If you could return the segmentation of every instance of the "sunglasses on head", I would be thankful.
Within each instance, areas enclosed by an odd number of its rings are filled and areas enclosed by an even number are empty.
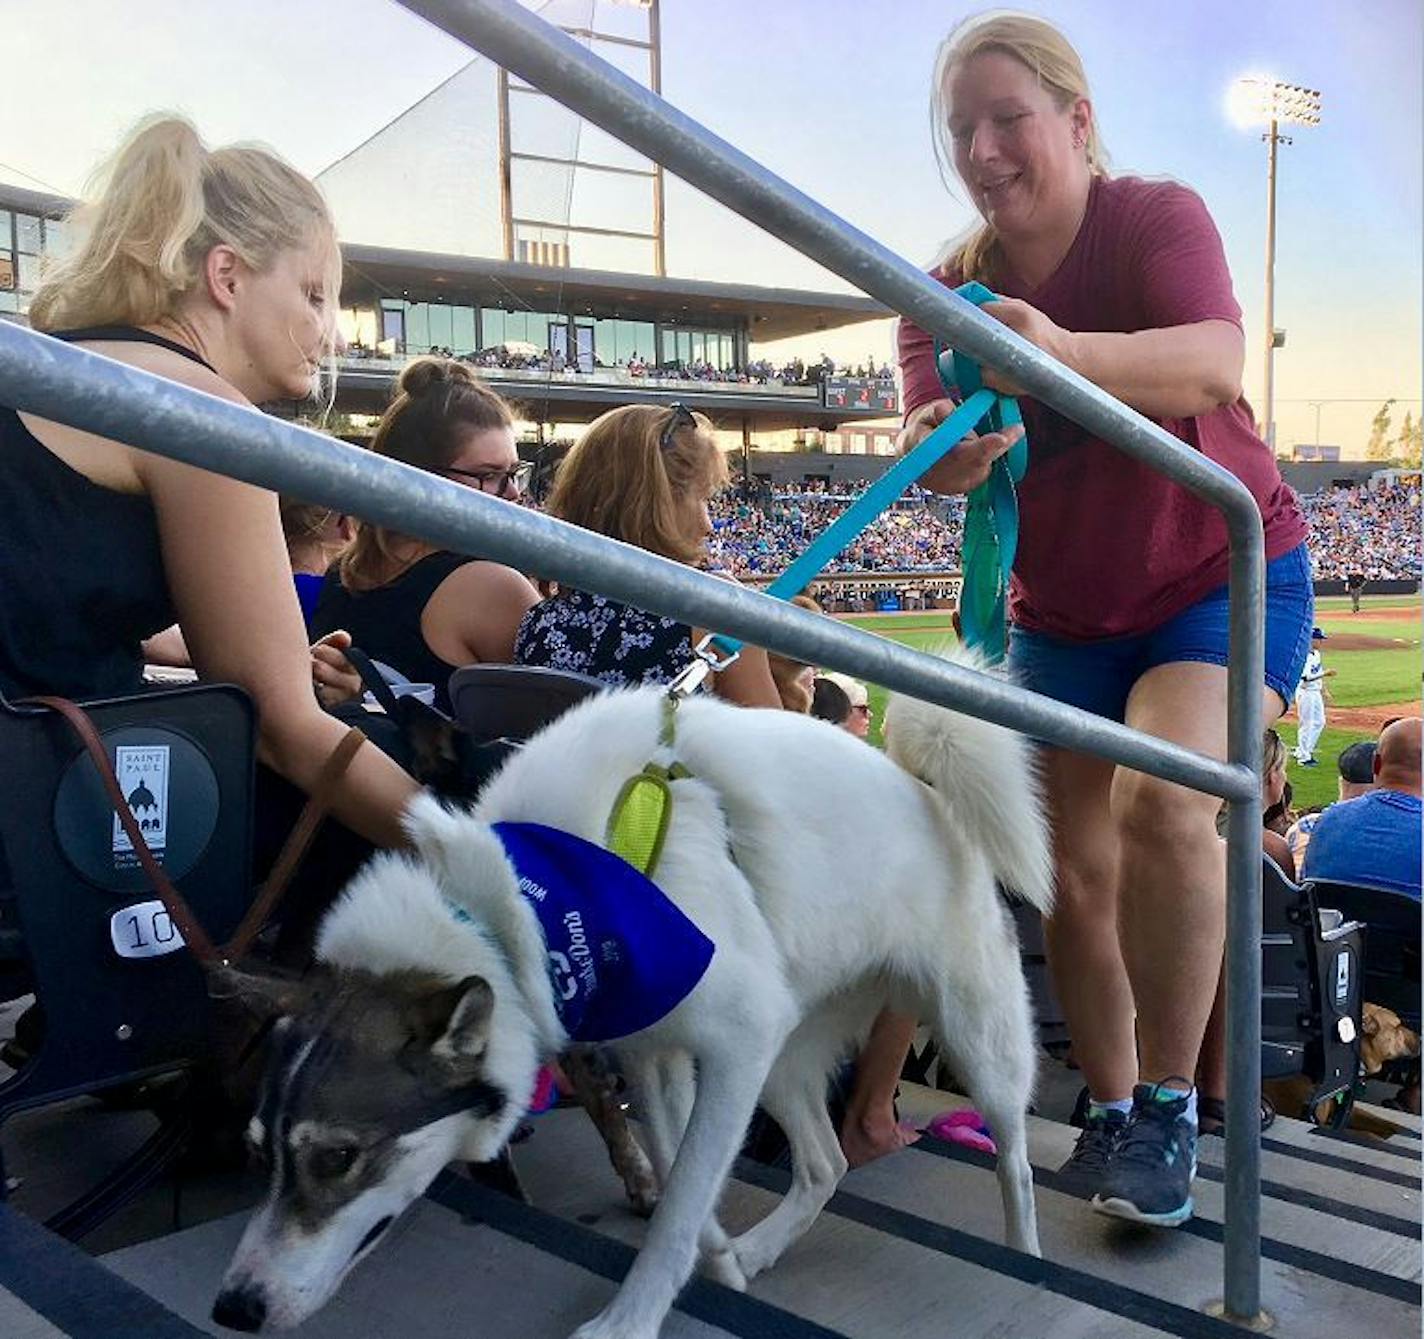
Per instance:
[[[670,406],[671,416],[659,439],[660,450],[666,451],[673,443],[676,432],[683,427],[698,427],[697,421],[691,410],[678,401]]]
[[[442,472],[473,480],[482,491],[503,494],[512,486],[520,490],[526,488],[534,468],[530,462],[521,462],[509,469],[468,470],[456,467],[445,467]]]

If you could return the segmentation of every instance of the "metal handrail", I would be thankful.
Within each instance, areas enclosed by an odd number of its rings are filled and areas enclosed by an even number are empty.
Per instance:
[[[1264,547],[1260,513],[1248,490],[1233,476],[951,292],[518,4],[516,0],[400,0],[405,7],[545,92],[585,118],[972,358],[1014,378],[1026,391],[1115,446],[1184,485],[1224,513],[1230,547],[1228,705],[1228,756],[1238,767],[1259,773],[1264,671]],[[1258,799],[1233,801],[1229,817],[1227,951],[1229,1072],[1226,1145],[1225,1308],[1228,1315],[1254,1320],[1259,1311],[1259,1047],[1261,829]]]
[[[1247,1320],[1259,1312],[1259,959],[1261,843],[1259,774],[1263,676],[1264,554],[1259,513],[1249,493],[1234,477],[1007,330],[509,0],[401,0],[411,9],[485,54],[981,362],[1006,372],[1038,398],[1173,478],[1225,513],[1231,549],[1227,764],[927,655],[291,424],[14,325],[0,321],[0,404],[346,512],[457,551],[474,553],[815,663],[832,666],[912,696],[983,717],[1067,749],[1088,752],[1228,800],[1228,1039],[1230,1062],[1227,1121],[1226,1312]]]
[[[976,714],[1068,748],[1084,749],[1224,797],[1256,795],[1251,773],[837,622],[623,543],[587,531],[314,431],[210,395],[14,324],[0,321],[0,403],[311,502],[333,507],[452,550],[480,555],[575,587],[586,588],[813,663],[833,666],[901,692]]]

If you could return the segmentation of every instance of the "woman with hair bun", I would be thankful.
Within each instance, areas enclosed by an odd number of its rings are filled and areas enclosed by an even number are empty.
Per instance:
[[[941,163],[958,175],[983,221],[932,273],[948,287],[979,280],[1000,296],[982,310],[1234,474],[1252,492],[1262,516],[1267,558],[1265,724],[1279,717],[1300,674],[1313,618],[1305,521],[1241,395],[1244,337],[1220,238],[1199,196],[1175,182],[1109,175],[1081,59],[1061,32],[1037,17],[998,13],[966,20],[942,44],[933,77],[932,122]],[[1064,1175],[1103,1212],[1162,1227],[1189,1219],[1197,1126],[1193,1077],[1220,970],[1225,929],[1225,868],[1214,825],[1218,800],[1095,757],[1050,747],[1043,750],[1042,771],[1054,833],[1058,897],[1045,931],[1050,959],[1090,1098],[1084,1130]],[[1222,516],[1182,487],[1030,398],[1023,401],[1030,464],[1018,490],[1021,528],[1010,593],[1009,667],[1029,689],[1218,758],[1226,751],[1228,546]],[[911,448],[954,411],[954,396],[941,388],[931,338],[906,320],[898,333],[908,415],[901,446]],[[942,492],[969,492],[1024,430],[1015,428],[964,441],[921,481]],[[1005,377],[985,368],[985,383],[1007,393],[1020,393]]]
[[[448,551],[379,526],[360,523],[353,541],[327,575],[312,624],[314,634],[346,629],[359,649],[415,681],[435,684],[435,705],[449,712],[448,680],[455,668],[472,663],[510,663],[519,622],[540,597],[530,581],[509,567]],[[409,364],[369,446],[372,451],[509,500],[518,498],[527,471],[516,453],[512,414],[503,399],[480,380],[465,363],[427,356]]]
[[[0,691],[10,698],[40,691],[83,697],[132,693],[142,686],[142,640],[177,622],[201,678],[239,683],[257,703],[260,760],[303,791],[310,789],[347,728],[322,710],[315,696],[307,638],[290,572],[275,493],[126,445],[0,406],[1,500],[6,518],[0,537]],[[244,406],[311,395],[322,360],[334,351],[341,261],[332,220],[317,187],[271,152],[255,145],[207,149],[189,122],[166,115],[141,123],[101,175],[97,194],[71,215],[72,252],[48,271],[30,309],[35,328],[127,364]],[[400,814],[417,787],[379,750],[362,748],[331,793],[331,810],[347,827],[379,845],[401,845]]]
[[[561,462],[546,509],[557,518],[688,565],[703,566],[712,526],[707,503],[727,479],[727,465],[706,418],[682,406],[628,405],[607,412],[593,422]],[[705,632],[594,593],[565,587],[527,613],[517,635],[514,654],[520,662],[593,675],[617,686],[667,683],[695,660],[694,648]],[[764,649],[746,646],[734,662],[711,678],[713,692],[743,705],[779,708],[782,704]]]

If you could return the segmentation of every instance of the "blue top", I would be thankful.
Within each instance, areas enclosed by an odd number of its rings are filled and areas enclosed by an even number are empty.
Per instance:
[[[324,579],[322,574],[294,572],[294,581],[305,625],[309,631],[312,625],[318,601],[323,587]]]
[[[1382,789],[1329,806],[1319,817],[1306,850],[1304,876],[1313,879],[1353,883],[1421,898],[1421,821],[1424,811],[1420,798],[1399,791]]]
[[[638,1031],[668,1015],[699,983],[715,952],[715,945],[646,875],[610,851],[574,835],[540,824],[502,821],[491,826],[517,873],[520,891],[537,914],[546,943],[555,1008],[571,1041],[606,1042]]]

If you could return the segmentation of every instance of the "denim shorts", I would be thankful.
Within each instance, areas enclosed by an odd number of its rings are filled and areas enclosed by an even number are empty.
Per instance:
[[[1059,701],[1122,722],[1131,688],[1148,670],[1169,663],[1195,662],[1225,666],[1228,661],[1228,587],[1223,584],[1158,628],[1144,634],[1085,643],[1069,641],[1015,627],[1010,628],[1007,664],[1020,685]],[[1289,706],[1309,651],[1314,612],[1311,566],[1304,543],[1266,565],[1266,616],[1265,683]]]

